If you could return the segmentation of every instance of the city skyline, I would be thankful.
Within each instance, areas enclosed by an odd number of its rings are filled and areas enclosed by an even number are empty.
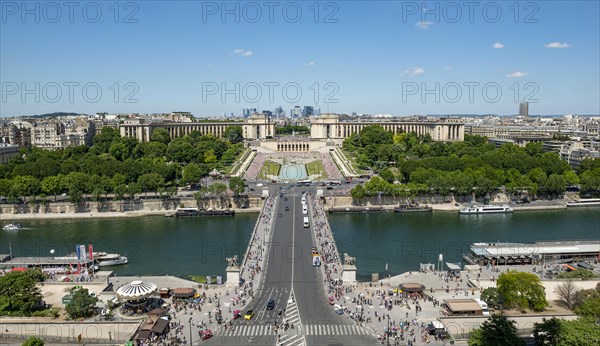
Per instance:
[[[576,7],[560,1],[552,2],[520,3],[518,9],[507,3],[482,3],[470,12],[468,3],[458,3],[460,14],[443,2],[379,2],[367,8],[362,2],[320,2],[318,9],[311,3],[277,2],[271,17],[265,3],[261,3],[261,15],[245,3],[229,2],[222,8],[222,2],[156,2],[151,3],[121,2],[118,10],[103,3],[78,3],[70,18],[68,8],[63,7],[59,16],[43,3],[31,2],[28,8],[13,8],[3,2],[0,36],[2,97],[0,113],[2,117],[60,112],[157,113],[183,109],[199,117],[236,114],[246,107],[272,111],[280,105],[288,111],[296,106],[320,107],[322,113],[411,115],[416,114],[518,114],[519,102],[529,102],[530,113],[542,115],[575,114],[600,114],[599,26],[597,2],[578,1]],[[302,12],[298,17],[291,16],[297,8]],[[97,5],[102,15],[93,16]],[[502,15],[493,15],[499,8]]]

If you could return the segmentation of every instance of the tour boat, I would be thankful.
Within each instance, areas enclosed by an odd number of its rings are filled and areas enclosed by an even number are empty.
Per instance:
[[[128,259],[126,256],[122,256],[118,254],[96,253],[95,252],[94,257],[97,263],[98,267],[111,266],[119,265],[128,263]]]
[[[594,206],[600,206],[600,199],[598,198],[593,198],[591,199],[581,199],[566,203],[567,207],[575,207]]]
[[[498,206],[484,205],[486,206],[475,206],[462,208],[459,212],[461,214],[478,214],[499,213],[509,213],[514,211],[510,206],[506,205]]]
[[[23,228],[21,224],[20,223],[17,223],[13,224],[8,224],[3,226],[3,230],[8,231],[15,231],[20,230]]]

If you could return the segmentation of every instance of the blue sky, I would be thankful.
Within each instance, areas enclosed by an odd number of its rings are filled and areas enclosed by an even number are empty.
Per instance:
[[[60,11],[44,2],[1,1],[0,36],[0,79],[2,83],[1,116],[8,116],[67,111],[86,113],[107,112],[111,113],[191,111],[197,116],[240,114],[242,108],[273,109],[281,104],[286,110],[296,105],[318,105],[323,112],[388,114],[513,114],[518,112],[518,102],[529,97],[531,114],[600,114],[600,22],[600,1],[555,1],[519,2],[517,12],[513,1],[482,2],[469,13],[469,2],[454,2],[461,12],[447,2],[375,1],[320,1],[318,14],[313,1],[273,2],[272,18],[265,2],[207,1],[156,1],[120,2],[118,14],[113,1],[77,2],[70,17],[69,6],[57,1]],[[223,6],[240,16],[230,13],[223,16]],[[257,16],[256,3],[262,11]]]

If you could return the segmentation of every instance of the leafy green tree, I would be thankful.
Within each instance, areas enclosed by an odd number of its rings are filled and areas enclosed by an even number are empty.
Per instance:
[[[120,161],[125,161],[128,157],[128,150],[126,145],[122,143],[118,142],[114,142],[116,143],[111,144],[108,151],[111,156]]]
[[[32,176],[17,176],[12,180],[12,184],[11,191],[12,189],[17,196],[23,196],[25,201],[27,196],[34,196],[39,192],[40,188],[40,183],[38,179]]]
[[[55,176],[50,176],[43,179],[41,183],[41,188],[44,193],[54,195],[56,202],[56,199],[57,195],[61,193],[63,182],[62,184],[62,180],[65,178],[64,177],[62,174]]]
[[[156,192],[158,188],[163,187],[165,182],[163,177],[156,173],[148,173],[142,175],[138,177],[137,184],[141,187],[141,191],[145,193],[148,191],[154,191]]]
[[[393,173],[390,168],[385,168],[379,172],[379,175],[381,178],[389,183],[393,183],[395,179],[395,177]]]
[[[133,157],[137,159],[146,158],[161,158],[165,156],[167,148],[167,145],[161,142],[141,142],[133,149],[132,153]]]
[[[578,268],[577,270],[571,271],[565,271],[558,274],[557,277],[559,279],[579,279],[588,280],[596,277],[597,275],[593,272],[584,268]]]
[[[151,141],[158,142],[166,145],[170,143],[171,142],[171,138],[167,130],[163,128],[157,128],[152,131],[151,136]]]
[[[12,181],[9,179],[0,179],[0,196],[7,196],[10,194],[10,190],[12,185]]]
[[[559,340],[556,346],[597,346],[600,342],[600,328],[598,328],[598,324],[596,319],[588,318],[581,318],[571,321],[562,321],[561,326],[562,326]]]
[[[234,144],[239,143],[243,141],[243,131],[241,126],[229,126],[231,127],[227,127],[224,133],[224,138],[230,142],[232,144]]]
[[[468,341],[468,345],[471,346],[486,346],[483,341],[483,333],[482,329],[475,329],[470,332]]]
[[[238,177],[231,177],[229,181],[229,188],[234,194],[238,195],[242,194],[245,190],[245,184],[242,178]]]
[[[469,340],[469,346],[514,346],[525,345],[525,343],[517,334],[517,329],[515,326],[515,322],[508,320],[506,316],[500,315],[493,315],[480,326],[480,333],[471,333],[471,336]],[[472,336],[473,341],[470,340]]]
[[[563,173],[563,177],[567,186],[574,186],[579,184],[579,178],[577,175],[577,174],[570,170],[568,170]]]
[[[600,168],[595,168],[597,169],[583,171],[580,175],[581,193],[590,195],[595,196],[600,196]],[[597,158],[596,160],[600,162]]]
[[[35,275],[32,275],[26,271],[22,272],[10,272],[0,277],[0,311],[19,312],[29,314],[40,301],[42,297],[40,290],[36,285]]]
[[[199,182],[203,172],[202,171],[199,165],[194,163],[191,163],[186,165],[183,169],[183,173],[181,181],[185,184],[191,184]]]
[[[225,184],[216,182],[218,183],[214,183],[209,186],[208,187],[208,191],[212,194],[216,196],[220,195],[226,192],[227,191],[227,187]]]
[[[353,200],[360,203],[365,197],[366,196],[366,192],[363,186],[364,185],[358,184],[360,185],[356,185],[350,192]]]
[[[481,299],[485,302],[490,306],[498,306],[500,302],[499,300],[500,298],[497,287],[489,287],[485,289],[484,289],[482,293],[481,294]]]
[[[579,315],[592,318],[600,319],[600,283],[596,285],[595,289],[580,290],[575,293],[574,302],[574,311]]]
[[[544,184],[544,189],[547,194],[554,197],[562,195],[566,190],[566,182],[563,175],[555,174],[551,174],[548,178]]]
[[[26,341],[22,343],[22,346],[43,346],[45,345],[43,340],[37,337],[31,336]]]
[[[218,160],[217,156],[215,154],[212,150],[209,150],[204,153],[204,158],[203,162],[208,163],[216,163]]]
[[[88,289],[84,288],[80,288],[72,291],[72,300],[65,308],[70,318],[74,319],[91,317],[94,313],[95,305],[99,298],[90,296]]]
[[[373,144],[377,145],[382,144],[393,144],[393,134],[385,129],[379,125],[371,125],[363,128],[360,132],[358,136],[362,147],[366,147]]]
[[[73,172],[65,176],[63,180],[64,187],[69,191],[69,194],[76,193],[80,193],[80,194],[84,193],[89,192],[90,184],[89,185],[90,180],[90,176],[88,174],[79,172]]]
[[[498,292],[503,299],[504,306],[509,308],[514,307],[524,310],[530,307],[536,311],[541,311],[548,305],[545,297],[545,293],[540,278],[536,275],[531,273],[514,271],[501,273],[497,281]]]
[[[183,162],[187,163],[192,161],[193,154],[194,152],[194,148],[188,140],[184,138],[177,138],[169,144],[167,148],[166,155],[167,160],[175,162]]]
[[[535,323],[534,326],[533,333],[536,345],[540,346],[549,345],[553,346],[558,344],[562,333],[562,321],[554,317],[548,320],[544,317],[542,323]]]

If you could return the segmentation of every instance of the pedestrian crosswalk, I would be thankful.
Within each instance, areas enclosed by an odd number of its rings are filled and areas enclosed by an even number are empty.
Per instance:
[[[285,315],[284,322],[286,322],[291,326],[297,326],[293,328],[288,328],[280,338],[278,344],[282,346],[305,346],[306,344],[303,333],[303,329],[300,324],[300,316],[293,291],[292,291],[286,305]]]
[[[215,334],[223,336],[255,336],[272,335],[276,335],[276,331],[272,324],[259,324],[255,325],[237,325],[230,327],[226,329],[221,329]]]
[[[294,329],[289,328],[287,333],[282,336],[283,339],[297,339],[303,335],[311,336],[316,335],[371,335],[367,329],[356,325],[338,324],[305,324],[300,326],[296,325]],[[249,324],[247,325],[237,325],[227,328],[226,330],[222,328],[215,334],[226,336],[250,336],[277,335],[276,330],[272,324]]]
[[[356,325],[334,324],[322,325],[324,324],[308,324],[304,326],[304,331],[307,336],[318,335],[371,335],[368,330],[362,327]]]

